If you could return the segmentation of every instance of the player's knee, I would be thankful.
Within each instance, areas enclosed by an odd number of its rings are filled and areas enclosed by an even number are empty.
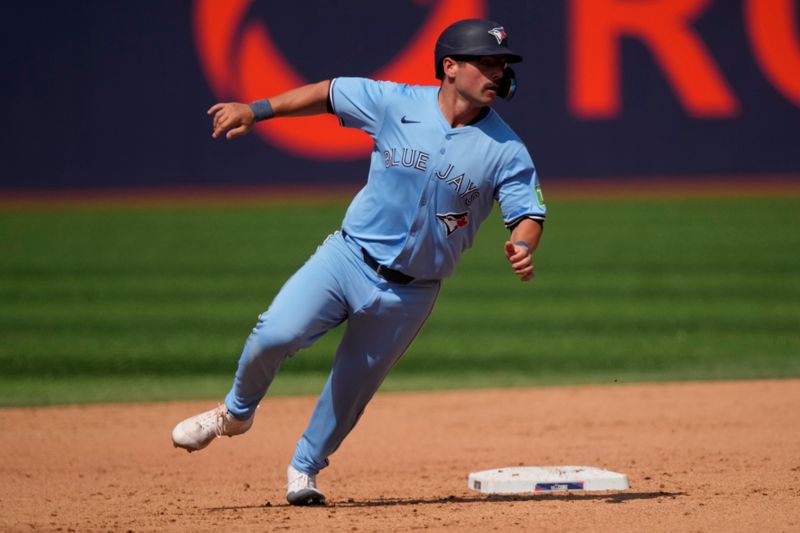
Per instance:
[[[292,355],[304,345],[304,338],[302,332],[296,331],[291,328],[283,328],[272,325],[269,327],[257,327],[254,331],[251,340],[252,348],[251,352],[255,357],[264,356],[275,356],[284,358]]]

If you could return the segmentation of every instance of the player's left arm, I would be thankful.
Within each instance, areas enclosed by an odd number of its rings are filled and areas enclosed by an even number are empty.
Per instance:
[[[520,277],[521,281],[526,282],[530,281],[535,275],[535,269],[533,261],[533,253],[537,249],[542,233],[543,227],[541,221],[525,218],[518,223],[514,228],[511,233],[510,239],[505,243],[505,255],[516,275]]]

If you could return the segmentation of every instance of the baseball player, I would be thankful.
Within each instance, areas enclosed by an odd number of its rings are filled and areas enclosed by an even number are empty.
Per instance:
[[[336,114],[343,126],[361,129],[375,140],[367,182],[350,204],[340,230],[328,236],[306,263],[285,283],[244,344],[232,387],[221,406],[179,422],[172,432],[173,445],[192,451],[203,449],[217,437],[242,434],[252,426],[255,412],[283,361],[346,320],[347,327],[333,360],[332,370],[288,468],[287,500],[294,505],[323,504],[326,498],[316,485],[316,476],[354,426],[385,377],[413,341],[433,309],[443,279],[452,274],[462,253],[472,245],[476,233],[497,200],[510,235],[502,249],[514,273],[525,283],[534,277],[532,255],[540,239],[545,212],[536,172],[526,146],[490,106],[498,96],[510,99],[517,85],[510,64],[523,59],[509,48],[506,31],[499,23],[471,18],[446,27],[435,46],[435,72],[441,86],[415,86],[357,78],[341,78],[310,84],[252,104],[218,103],[207,112],[213,116],[213,137],[231,139],[248,133],[258,120],[328,113]]]

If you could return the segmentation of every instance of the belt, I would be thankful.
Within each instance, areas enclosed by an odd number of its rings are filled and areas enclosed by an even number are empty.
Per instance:
[[[411,283],[415,278],[407,275],[399,271],[384,266],[379,263],[362,247],[361,249],[364,262],[374,271],[380,276],[390,282],[405,285]],[[343,229],[341,232],[344,237],[349,236]]]

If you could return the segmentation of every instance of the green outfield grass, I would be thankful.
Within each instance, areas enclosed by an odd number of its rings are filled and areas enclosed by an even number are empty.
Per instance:
[[[486,222],[473,249],[466,253],[455,277],[446,281],[438,305],[423,332],[385,384],[384,390],[689,379],[800,377],[800,197],[732,199],[549,201],[549,219],[537,260],[537,280],[524,286],[511,274],[501,251],[506,232],[496,214]],[[334,201],[310,206],[78,209],[5,209],[0,215],[0,405],[23,405],[73,402],[219,398],[227,391],[242,344],[256,319],[285,280],[339,224],[346,204]],[[341,331],[335,331],[285,364],[273,394],[313,393],[319,390]]]

